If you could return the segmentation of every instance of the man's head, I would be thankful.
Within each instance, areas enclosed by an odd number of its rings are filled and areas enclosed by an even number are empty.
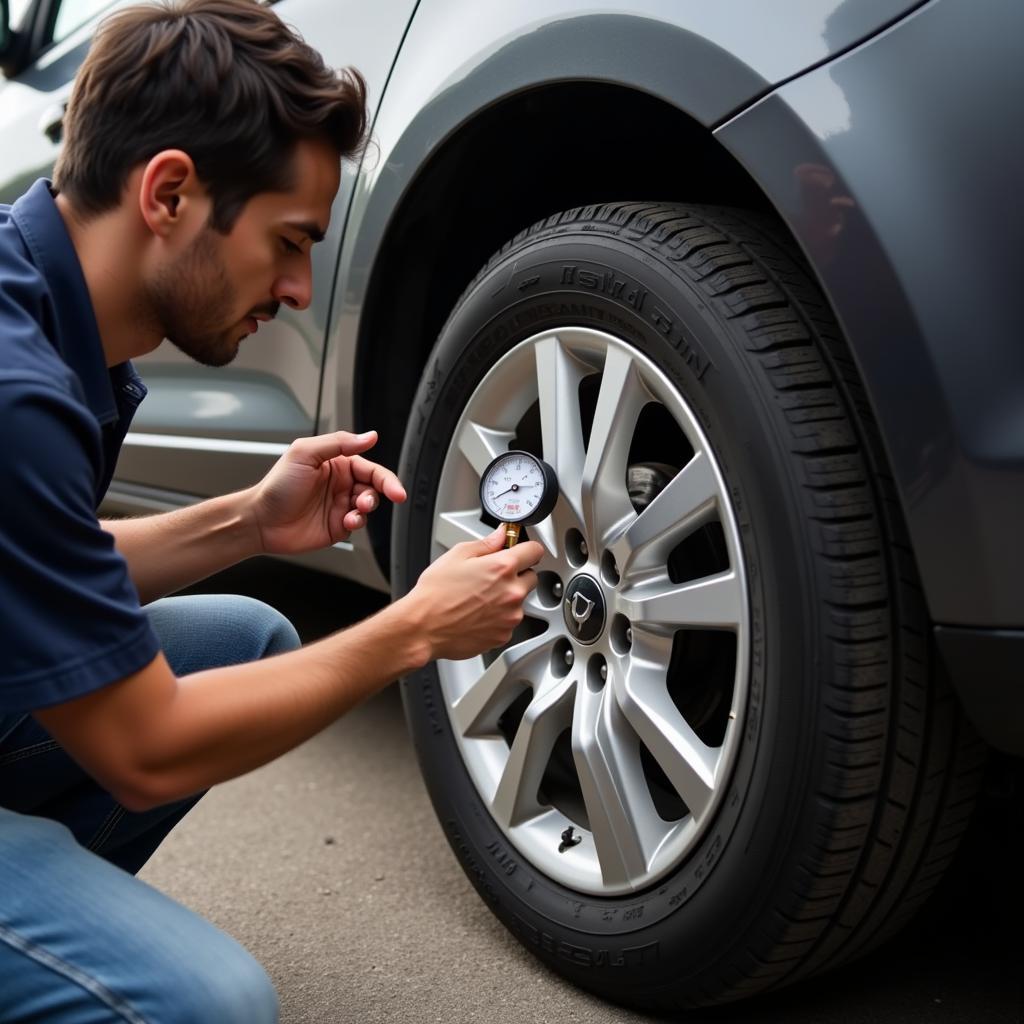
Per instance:
[[[269,9],[251,0],[167,0],[160,4],[129,8],[104,21],[80,70],[65,118],[65,144],[54,172],[54,185],[78,222],[86,225],[110,213],[126,213],[138,230],[131,241],[139,245],[138,317],[199,361],[219,366],[234,357],[239,340],[254,328],[248,317],[271,318],[281,302],[300,308],[310,301],[310,245],[324,233],[339,181],[340,159],[358,154],[366,135],[365,85],[356,71],[335,72]]]

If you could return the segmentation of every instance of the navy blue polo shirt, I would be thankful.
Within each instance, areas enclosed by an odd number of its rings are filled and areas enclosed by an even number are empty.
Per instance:
[[[0,205],[0,632],[0,714],[51,706],[86,694],[144,668],[160,649],[113,537],[99,526],[96,510],[110,482],[120,447],[145,389],[129,362],[108,369],[84,276],[74,248],[45,179],[38,181],[11,206]]]

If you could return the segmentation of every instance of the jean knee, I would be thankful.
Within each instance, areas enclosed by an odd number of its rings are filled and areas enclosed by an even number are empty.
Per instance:
[[[238,595],[228,599],[233,605],[233,613],[240,623],[244,623],[244,630],[253,646],[251,661],[297,649],[302,643],[291,621],[275,608],[255,598]]]
[[[238,594],[219,598],[221,614],[228,622],[232,622],[239,638],[251,646],[247,660],[254,662],[260,658],[296,649],[302,642],[289,619],[277,609],[255,598]]]
[[[266,628],[266,642],[263,656],[270,656],[297,649],[301,646],[301,640],[294,626],[286,616],[269,606],[264,605],[268,614]]]
[[[195,972],[186,978],[174,978],[172,971],[160,984],[167,986],[157,1000],[167,1011],[156,1015],[157,1019],[168,1024],[204,1024],[215,1021],[219,1024],[277,1024],[279,1007],[277,993],[266,971],[246,950],[225,935],[225,946],[212,955],[208,949],[203,951],[201,963],[194,964]]]
[[[298,648],[301,642],[295,628],[285,616],[264,602],[247,596],[202,594],[171,597],[156,601],[146,607],[149,618],[167,659],[176,676],[207,669],[254,661]]]

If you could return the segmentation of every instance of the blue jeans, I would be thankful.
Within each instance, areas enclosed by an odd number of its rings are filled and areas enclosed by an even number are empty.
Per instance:
[[[86,774],[30,716],[0,716],[0,1023],[38,1020],[62,1024],[218,1022],[248,1024],[277,1021],[277,997],[265,972],[241,946],[198,916],[133,877],[171,829],[198,800],[199,796],[141,813],[128,812]],[[163,599],[146,607],[169,664],[176,675],[257,659],[296,648],[300,640],[290,623],[267,605],[246,597],[199,595]]]

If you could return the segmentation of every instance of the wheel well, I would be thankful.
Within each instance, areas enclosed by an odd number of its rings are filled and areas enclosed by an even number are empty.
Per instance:
[[[375,456],[387,466],[398,464],[406,423],[419,380],[437,335],[462,292],[490,257],[510,238],[550,214],[590,203],[637,200],[721,203],[769,211],[770,207],[755,183],[704,127],[668,103],[644,93],[609,84],[576,82],[546,86],[522,93],[483,111],[449,138],[427,164],[401,200],[375,262],[363,310],[355,372],[355,428],[381,431]],[[390,517],[387,503],[370,521],[371,538],[382,570],[389,569]]]

